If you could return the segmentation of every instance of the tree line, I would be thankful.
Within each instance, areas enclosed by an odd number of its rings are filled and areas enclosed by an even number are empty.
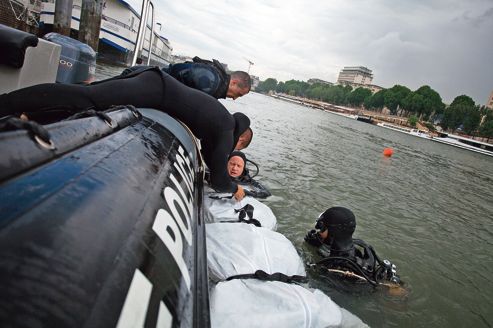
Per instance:
[[[354,89],[350,86],[323,84],[319,83],[311,84],[304,81],[291,80],[284,82],[279,82],[272,77],[261,82],[255,91],[266,93],[271,91],[327,102],[332,104],[363,108],[367,110],[380,112],[386,107],[391,114],[408,117],[410,122],[415,124],[419,120],[425,123],[428,127],[433,128],[434,124],[438,124],[446,131],[452,132],[461,131],[467,134],[489,138],[493,138],[493,111],[483,106],[475,104],[471,97],[464,95],[457,96],[449,106],[445,105],[439,93],[426,85],[421,87],[414,91],[402,85],[395,85],[388,89],[384,89],[374,93],[368,89],[360,87]]]

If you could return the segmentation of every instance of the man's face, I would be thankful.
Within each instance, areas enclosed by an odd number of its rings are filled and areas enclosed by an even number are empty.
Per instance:
[[[239,177],[242,173],[244,169],[245,164],[243,160],[240,156],[234,156],[229,159],[228,164],[228,174],[232,177]]]
[[[242,96],[249,92],[249,90],[245,88],[245,89],[240,88],[238,85],[236,80],[231,80],[229,86],[227,93],[227,97],[230,98],[232,98],[234,100],[237,98]]]

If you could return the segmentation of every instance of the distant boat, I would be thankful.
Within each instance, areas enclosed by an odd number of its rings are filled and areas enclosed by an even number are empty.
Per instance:
[[[423,138],[438,142],[452,146],[480,153],[491,156],[493,156],[493,145],[483,142],[455,135],[443,133],[439,134],[439,136],[432,136],[428,133],[426,131],[399,126],[394,125],[386,123],[378,123],[377,125],[381,127]]]
[[[361,115],[357,115],[357,118],[355,118],[359,121],[365,122],[366,123],[370,123],[371,125],[372,121],[372,117],[370,116]]]
[[[106,0],[103,9],[100,33],[100,40],[98,52],[98,57],[123,64],[130,64],[135,46],[140,19],[140,15],[130,4],[125,1],[119,0]],[[154,31],[154,36],[151,49],[151,64],[161,66],[170,64],[172,48],[168,40]],[[45,3],[43,1],[40,16],[40,26],[45,33],[52,30],[54,18],[55,2]],[[81,0],[74,0],[73,4],[71,28],[74,33],[78,32],[79,28],[81,8]],[[148,58],[151,28],[148,23],[145,33],[144,45],[142,55],[144,61]]]
[[[424,138],[430,138],[430,136],[426,131],[399,126],[387,123],[379,123],[376,125],[386,128],[396,131],[405,133]]]
[[[460,148],[473,151],[479,153],[491,156],[493,156],[493,145],[491,144],[451,134],[442,133],[437,137],[433,137],[432,140],[438,142]]]

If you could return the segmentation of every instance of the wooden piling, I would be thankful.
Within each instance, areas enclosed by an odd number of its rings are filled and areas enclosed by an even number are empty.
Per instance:
[[[60,0],[55,2],[55,9],[54,18],[53,31],[63,35],[70,36],[71,24],[72,14],[73,0]]]
[[[103,5],[103,0],[82,0],[80,23],[79,32],[79,41],[87,44],[93,48],[97,53],[98,47],[100,30],[102,17]]]

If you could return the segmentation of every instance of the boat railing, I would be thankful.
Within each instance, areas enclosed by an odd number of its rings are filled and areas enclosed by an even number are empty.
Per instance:
[[[150,6],[152,8],[151,25],[151,32],[149,44],[150,45],[149,49],[149,53],[147,57],[147,65],[150,65],[151,55],[152,52],[151,49],[154,37],[155,10],[152,1],[148,0],[143,0],[142,4],[141,13],[141,17],[137,34],[137,38],[133,57],[131,66],[135,66],[140,55],[144,47],[145,34],[147,27],[147,23]]]

